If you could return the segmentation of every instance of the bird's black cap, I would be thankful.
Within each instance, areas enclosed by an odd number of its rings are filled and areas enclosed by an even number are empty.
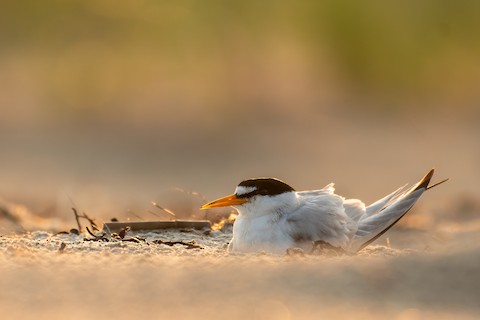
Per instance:
[[[272,178],[252,178],[254,179],[243,180],[237,187],[244,187],[248,189],[252,187],[252,191],[242,194],[235,194],[239,198],[250,198],[257,195],[265,195],[272,196],[282,194],[282,193],[295,191],[293,188],[284,182],[278,179]]]

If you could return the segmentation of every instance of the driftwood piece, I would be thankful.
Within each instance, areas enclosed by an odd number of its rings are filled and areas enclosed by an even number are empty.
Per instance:
[[[176,228],[180,229],[185,228],[202,229],[211,227],[210,221],[206,220],[173,220],[169,221],[168,220],[164,221],[147,221],[125,222],[109,222],[104,224],[104,230],[111,232],[120,231],[126,227],[130,227],[130,230],[134,231],[137,230],[151,230],[172,229]]]

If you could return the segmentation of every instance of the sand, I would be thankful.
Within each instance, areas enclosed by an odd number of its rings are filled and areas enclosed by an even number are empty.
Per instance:
[[[244,255],[228,255],[225,246],[232,234],[228,228],[223,231],[215,231],[208,235],[196,230],[174,230],[159,232],[129,232],[125,238],[140,237],[146,240],[139,243],[114,240],[108,242],[84,241],[90,235],[57,234],[41,231],[4,235],[0,236],[0,307],[3,319],[83,319],[100,318],[123,319],[143,318],[214,319],[317,319],[323,318],[346,319],[451,319],[474,319],[480,317],[480,304],[478,299],[480,291],[480,247],[474,240],[479,231],[458,233],[452,228],[438,247],[399,248],[389,247],[381,239],[355,256],[309,255],[295,255],[273,256],[264,254]],[[181,244],[171,246],[153,243],[159,239],[166,241],[194,241],[203,248],[189,249]],[[406,237],[405,230],[398,228],[390,236]],[[409,236],[418,240],[422,233],[413,233]]]

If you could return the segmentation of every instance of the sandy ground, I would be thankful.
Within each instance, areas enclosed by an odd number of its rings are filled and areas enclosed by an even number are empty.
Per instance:
[[[0,143],[6,151],[0,162],[2,169],[0,212],[0,310],[2,319],[136,319],[140,318],[219,319],[480,319],[480,236],[479,169],[478,125],[441,131],[445,122],[429,122],[426,127],[420,117],[417,123],[392,129],[389,122],[357,127],[344,123],[324,121],[320,127],[313,121],[309,127],[319,137],[335,131],[335,139],[319,148],[310,148],[312,131],[304,130],[288,143],[287,157],[283,146],[271,147],[269,135],[253,147],[259,152],[259,158],[238,163],[253,140],[241,136],[227,146],[241,146],[238,151],[222,150],[222,156],[201,144],[195,149],[187,136],[184,144],[175,139],[170,150],[136,142],[111,144],[109,139],[92,146],[90,141],[100,141],[93,135],[80,141],[61,138],[48,145],[49,138],[2,136]],[[210,201],[231,191],[236,183],[247,176],[284,174],[283,178],[301,189],[322,187],[331,181],[336,181],[339,195],[357,197],[370,203],[407,182],[414,184],[433,164],[439,169],[435,181],[450,177],[451,181],[427,194],[401,222],[357,256],[275,256],[261,255],[229,256],[224,248],[231,236],[230,231],[212,233],[171,231],[160,233],[137,234],[147,242],[84,242],[85,235],[55,234],[75,226],[71,209],[72,205],[100,220],[136,218],[153,219],[151,199],[177,213],[185,212],[196,218],[215,217],[219,211],[206,212],[198,210],[203,200],[189,194],[180,200],[169,195],[158,196],[158,190],[179,185],[187,190],[198,190]],[[188,249],[183,245],[168,246],[154,243],[158,239],[173,241],[195,241],[204,249]],[[214,150],[223,140],[212,140],[207,137],[203,140]],[[184,149],[193,150],[185,159],[179,159]],[[61,187],[65,181],[79,186],[70,189]],[[360,154],[351,160],[351,152]],[[381,157],[371,158],[381,150]],[[286,139],[293,129],[284,133]]]
[[[226,254],[225,245],[231,237],[231,231],[215,231],[208,235],[194,230],[128,233],[126,238],[137,236],[147,240],[139,243],[114,240],[108,242],[84,241],[90,235],[56,234],[40,231],[0,236],[0,308],[3,319],[74,319],[97,318],[126,319],[130,318],[229,319],[316,319],[329,317],[337,319],[451,319],[474,319],[480,317],[480,306],[478,299],[480,292],[480,246],[478,242],[478,230],[457,232],[451,227],[440,241],[436,235],[397,228],[389,235],[393,239],[409,238],[423,244],[415,248],[401,249],[385,245],[386,239],[381,239],[355,256],[298,255],[272,256],[263,254],[234,256]],[[182,244],[171,246],[153,243],[159,239],[166,241],[194,241],[203,248],[188,249]],[[425,247],[427,237],[438,246]]]

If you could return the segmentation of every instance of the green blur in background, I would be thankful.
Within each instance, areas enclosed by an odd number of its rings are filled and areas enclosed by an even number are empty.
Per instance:
[[[1,121],[33,122],[63,119],[89,121],[106,120],[155,124],[155,117],[169,118],[180,109],[186,119],[192,121],[229,108],[254,108],[265,106],[280,108],[300,107],[317,108],[338,107],[355,108],[446,107],[453,103],[456,108],[470,110],[476,107],[479,99],[480,68],[479,57],[480,3],[472,1],[261,1],[5,1],[0,6],[0,102],[6,112]]]

